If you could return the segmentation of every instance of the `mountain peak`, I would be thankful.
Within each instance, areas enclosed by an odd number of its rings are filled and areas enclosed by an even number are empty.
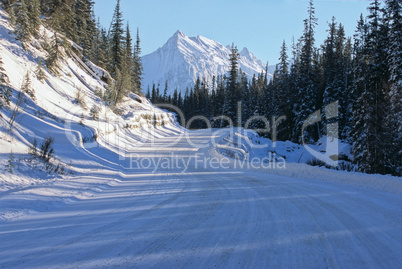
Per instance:
[[[251,60],[256,59],[256,58],[253,53],[249,51],[245,46],[239,54],[242,56],[247,58]]]
[[[226,74],[229,69],[229,58],[231,51],[231,46],[226,47],[219,43],[213,40],[200,35],[193,37],[189,37],[179,30],[175,33],[163,47],[152,53],[142,57],[144,69],[144,88],[152,87],[153,83],[163,85],[167,80],[169,86],[168,93],[171,94],[174,89],[183,90],[187,88],[193,87],[195,82],[198,77],[203,78],[210,84],[214,77]],[[255,74],[259,74],[265,70],[265,65],[258,59],[245,47],[240,53],[239,66],[246,75],[251,78]]]
[[[180,30],[178,30],[171,36],[166,44],[173,44],[169,46],[176,46],[176,44],[183,42],[181,41],[188,38],[186,34],[185,34]]]
[[[241,54],[250,54],[250,52],[245,46],[240,53]]]
[[[187,36],[180,30],[177,30],[173,35],[173,37],[179,37],[182,38]]]

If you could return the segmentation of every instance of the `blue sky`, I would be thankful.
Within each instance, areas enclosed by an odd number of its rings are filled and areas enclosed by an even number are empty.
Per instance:
[[[240,50],[245,46],[265,63],[268,59],[270,64],[276,64],[283,39],[290,46],[293,35],[296,40],[301,36],[303,29],[303,21],[307,16],[308,0],[252,0],[246,1],[232,0],[120,0],[124,17],[129,22],[133,35],[139,26],[143,55],[153,52],[164,44],[177,30],[182,30],[187,36],[194,36],[201,35],[227,45],[233,42]],[[315,6],[319,25],[316,29],[316,44],[321,44],[326,37],[327,23],[335,16],[336,20],[344,24],[347,35],[352,36],[361,13],[366,14],[370,1],[356,0],[315,0]],[[109,28],[116,0],[95,0],[95,14],[100,17],[102,25]]]

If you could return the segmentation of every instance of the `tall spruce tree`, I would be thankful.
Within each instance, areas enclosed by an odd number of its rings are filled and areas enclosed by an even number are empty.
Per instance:
[[[102,27],[100,27],[100,24],[98,24],[100,29],[100,36],[99,45],[97,51],[97,64],[102,68],[107,69],[108,63],[110,62],[109,45],[107,33],[106,29]]]
[[[375,0],[369,7],[366,39],[363,43],[363,47],[359,51],[358,57],[362,57],[363,61],[355,62],[360,66],[355,74],[358,97],[354,110],[352,136],[354,142],[352,150],[355,160],[361,171],[369,173],[385,173],[390,172],[388,162],[387,151],[389,139],[386,135],[384,123],[387,106],[385,102],[385,96],[388,78],[384,61],[384,54],[386,46],[384,36],[384,31],[381,19],[381,9],[379,1]]]
[[[347,64],[347,60],[350,56],[346,55],[345,33],[342,25],[338,25],[333,17],[332,21],[329,25],[329,34],[324,43],[323,50],[324,51],[323,58],[323,65],[325,82],[322,107],[323,117],[322,133],[326,133],[327,125],[336,121],[339,125],[339,136],[345,140],[348,128],[348,97],[345,93],[347,92],[347,76],[346,72]],[[338,118],[333,118],[327,117],[325,107],[336,102],[338,103]]]
[[[133,76],[133,80],[134,92],[137,93],[141,93],[142,89],[143,66],[141,58],[141,51],[139,29],[137,28],[136,42],[134,47],[133,60],[134,69]]]
[[[75,0],[41,0],[41,5],[42,13],[45,18],[45,22],[55,30],[60,31],[66,34],[70,37],[74,36],[76,28],[72,27],[74,20],[74,14]]]
[[[41,17],[40,0],[32,0],[28,2],[28,15],[30,22],[30,32],[34,37],[38,37],[39,33],[39,30],[41,22],[40,15]]]
[[[389,162],[391,162],[397,175],[402,175],[402,96],[402,5],[401,1],[395,0],[386,0],[385,13],[387,24],[389,28],[388,35],[388,57],[390,80],[390,91],[386,97],[389,103],[390,109],[386,117],[386,121],[388,125],[388,131],[390,134],[391,145],[389,155]]]
[[[299,66],[297,70],[296,86],[298,95],[296,103],[293,110],[295,124],[293,132],[293,139],[298,142],[303,142],[302,132],[302,128],[309,116],[317,110],[317,85],[314,84],[314,80],[316,79],[313,67],[314,55],[316,49],[314,45],[315,41],[314,34],[314,30],[317,24],[317,19],[315,16],[315,10],[313,0],[309,0],[308,17],[304,22],[304,33],[300,40],[301,45],[301,49],[298,62],[296,62]],[[306,142],[312,142],[318,138],[318,131],[319,127],[315,125],[312,125],[304,131],[304,138]]]
[[[11,96],[12,94],[11,89],[8,84],[9,80],[9,79],[3,66],[3,63],[4,65],[0,54],[0,111],[4,106],[9,105]]]
[[[120,0],[117,0],[112,21],[110,35],[110,49],[111,57],[109,66],[109,70],[114,78],[117,74],[117,70],[121,70],[121,66],[123,61],[123,51],[124,53],[123,44],[124,40],[123,19],[123,15],[121,11],[120,4]]]
[[[28,7],[26,1],[27,0],[19,0],[16,7],[15,18],[15,23],[14,27],[16,36],[20,41],[24,42],[28,41],[31,32],[32,26],[30,23],[30,19],[28,15]]]
[[[239,94],[238,79],[238,69],[239,65],[238,61],[240,56],[237,47],[232,43],[231,52],[229,58],[229,70],[226,88],[225,95],[224,114],[230,118],[231,118],[235,125],[237,124],[236,114],[237,106],[237,102],[241,100],[241,95]]]
[[[289,64],[288,60],[287,47],[284,40],[280,52],[279,62],[275,74],[274,81],[273,81],[276,93],[275,108],[273,115],[277,118],[284,116],[286,119],[280,122],[279,126],[277,128],[277,135],[278,139],[285,140],[290,140],[292,132],[292,113],[293,95],[290,90],[291,90],[289,78]]]
[[[46,65],[48,69],[52,72],[57,75],[59,72],[59,62],[62,56],[61,49],[62,45],[62,41],[59,37],[57,33],[58,32],[54,32],[53,39],[51,43],[50,50],[48,54],[48,56],[46,60]]]

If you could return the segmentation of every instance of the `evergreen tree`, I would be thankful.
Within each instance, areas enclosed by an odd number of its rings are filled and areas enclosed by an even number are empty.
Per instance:
[[[284,116],[285,118],[280,124],[277,128],[277,135],[278,139],[285,140],[290,140],[292,132],[292,114],[293,94],[291,93],[290,80],[288,69],[288,61],[287,48],[284,40],[281,50],[280,54],[279,63],[276,70],[273,83],[276,91],[275,108],[272,115],[277,118]]]
[[[10,88],[8,85],[9,79],[7,75],[3,66],[3,62],[0,54],[0,110],[5,106],[10,104],[10,100],[12,93]]]
[[[94,57],[94,50],[97,48],[95,43],[99,34],[99,30],[96,26],[96,24],[93,12],[93,8],[94,2],[90,0],[75,0],[75,3],[73,7],[74,18],[72,21],[72,30],[68,32],[70,37],[73,41],[77,43],[84,49],[83,54],[92,61]]]
[[[106,69],[109,62],[110,62],[109,58],[108,41],[107,33],[105,28],[100,28],[100,39],[98,48],[97,53],[97,64],[102,68]]]
[[[347,59],[351,56],[345,55],[345,34],[343,26],[336,23],[334,17],[330,24],[329,35],[324,44],[323,49],[324,52],[323,57],[323,64],[325,83],[325,87],[322,106],[323,116],[323,120],[322,133],[325,133],[328,125],[336,120],[339,125],[340,137],[344,139],[346,138],[347,131],[348,115],[348,97],[345,93],[347,92],[346,72],[347,64]],[[325,113],[325,107],[334,102],[338,102],[338,116],[336,119],[327,117]]]
[[[36,100],[35,93],[34,89],[32,87],[32,83],[31,81],[29,72],[28,71],[24,77],[23,83],[21,87],[20,91],[24,93],[28,96],[34,101]]]
[[[40,15],[41,17],[40,0],[32,0],[28,2],[28,15],[30,23],[30,32],[34,37],[38,37],[39,33],[39,30],[41,22]]]
[[[13,3],[8,7],[10,8],[6,9],[9,15],[9,20],[10,24],[14,26],[16,22],[15,11],[15,2],[11,2]],[[15,1],[17,0],[13,0],[11,1]]]
[[[317,24],[317,19],[315,16],[315,9],[312,0],[309,1],[308,17],[304,22],[304,33],[300,40],[301,48],[298,65],[297,77],[296,79],[298,96],[294,109],[294,116],[295,126],[293,132],[293,139],[300,143],[303,141],[302,132],[302,128],[305,122],[311,114],[313,114],[317,109],[317,99],[318,95],[317,90],[317,85],[314,84],[315,74],[313,69],[313,65],[315,50],[314,44],[315,40],[314,35],[314,29]],[[308,142],[312,142],[318,138],[318,131],[319,127],[315,126],[309,126],[309,128],[304,131],[304,139]]]
[[[46,77],[46,75],[44,71],[43,61],[41,57],[39,60],[39,63],[35,72],[36,75],[39,81],[40,80],[43,84],[43,82]]]
[[[359,166],[359,170],[369,173],[385,173],[390,172],[389,163],[387,153],[389,138],[386,134],[384,126],[384,118],[386,111],[385,95],[387,86],[388,77],[383,59],[386,46],[384,37],[387,33],[385,32],[381,23],[381,10],[379,1],[374,1],[370,6],[367,27],[367,35],[362,47],[359,52],[358,57],[363,57],[363,61],[357,62],[360,66],[356,75],[358,97],[357,102],[354,108],[352,137],[354,142],[352,151],[355,157],[355,161]]]
[[[279,62],[278,70],[278,74],[276,74],[280,77],[288,74],[289,63],[288,61],[287,48],[285,40],[284,40],[281,48]]]
[[[125,59],[128,63],[129,61],[130,66],[132,65],[133,57],[133,41],[131,35],[129,24],[130,23],[127,23],[126,30],[126,35],[124,44],[125,48],[124,53]]]
[[[53,41],[52,39],[50,50],[48,56],[46,60],[46,65],[48,69],[52,72],[57,75],[59,71],[59,62],[62,56],[61,51],[62,42],[58,37],[58,36],[57,32],[54,32]]]
[[[143,67],[141,57],[141,52],[140,41],[139,30],[137,27],[137,31],[136,42],[134,48],[133,61],[134,67],[133,78],[134,92],[139,93],[141,93],[142,89],[142,85]]]
[[[16,8],[15,21],[16,19],[14,27],[16,36],[20,41],[24,43],[24,42],[28,41],[29,37],[30,37],[31,29],[30,19],[28,15],[28,8],[26,2],[26,0],[19,0],[19,2]]]
[[[232,43],[231,52],[229,58],[229,70],[225,95],[224,114],[233,120],[234,124],[237,124],[237,119],[235,119],[237,108],[237,101],[240,101],[241,95],[239,94],[238,79],[238,65],[239,67],[238,61],[240,56],[237,47]]]
[[[390,91],[386,97],[389,102],[390,109],[386,117],[386,121],[388,125],[388,131],[390,134],[391,145],[389,155],[389,161],[394,168],[395,174],[400,175],[402,174],[402,99],[402,5],[401,1],[395,0],[386,0],[385,12],[386,18],[389,29],[388,36],[388,57],[390,81]]]
[[[125,41],[124,44],[123,56],[122,60],[121,71],[120,71],[122,79],[124,80],[124,86],[125,90],[124,91],[125,93],[129,93],[133,88],[132,80],[133,68],[133,60],[132,53],[133,49],[132,44],[132,40],[129,25],[127,24]]]
[[[117,77],[117,70],[121,70],[121,66],[123,61],[123,44],[124,38],[123,21],[123,17],[122,13],[120,9],[120,0],[117,0],[116,6],[114,12],[113,18],[111,26],[110,37],[111,35],[110,41],[110,45],[111,61],[109,65],[109,70],[113,77]]]
[[[0,3],[1,5],[5,10],[6,11],[9,13],[13,5],[14,3],[15,5],[16,0],[1,0]]]
[[[8,164],[7,166],[8,168],[8,172],[12,174],[15,171],[13,170],[15,167],[15,157],[13,151],[11,150],[8,161],[7,160]]]
[[[165,86],[163,96],[162,98],[163,102],[167,102],[168,96],[167,91],[168,93],[168,82],[167,79],[165,82]]]
[[[71,38],[75,35],[76,27],[73,27],[75,18],[74,14],[75,0],[41,0],[41,5],[42,13],[45,17],[45,20],[49,26],[51,26],[54,30],[61,31]]]

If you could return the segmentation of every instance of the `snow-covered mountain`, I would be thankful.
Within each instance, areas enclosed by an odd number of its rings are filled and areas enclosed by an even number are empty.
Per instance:
[[[223,75],[229,70],[229,57],[231,50],[230,46],[225,46],[213,40],[201,36],[193,37],[189,37],[179,30],[160,48],[150,54],[143,56],[144,73],[144,89],[146,90],[154,84],[160,84],[163,90],[166,80],[168,83],[168,87],[170,95],[177,88],[184,92],[187,87],[192,87],[197,77],[204,78],[211,84],[213,76]],[[245,47],[240,53],[240,68],[251,78],[254,74],[258,74],[265,71],[265,65]],[[272,71],[273,67],[270,67],[268,73]]]

